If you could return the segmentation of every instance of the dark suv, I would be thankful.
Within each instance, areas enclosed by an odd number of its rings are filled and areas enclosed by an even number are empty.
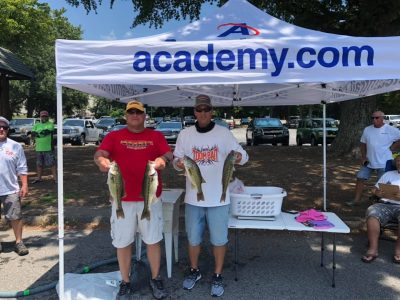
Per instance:
[[[268,143],[273,145],[277,145],[277,143],[282,143],[282,145],[287,146],[289,145],[289,132],[288,128],[283,125],[279,119],[275,118],[256,118],[251,120],[246,130],[246,137],[247,145],[256,145],[260,143]]]
[[[323,140],[323,118],[306,118],[308,119],[303,119],[299,121],[299,125],[297,129],[296,140],[297,145],[300,146],[304,143],[309,143],[313,146],[317,146],[318,144],[322,144]],[[333,141],[337,134],[338,128],[337,128],[335,120],[331,118],[326,118],[326,135],[327,143],[329,144]]]

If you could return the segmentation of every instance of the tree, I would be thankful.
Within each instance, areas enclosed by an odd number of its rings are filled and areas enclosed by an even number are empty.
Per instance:
[[[394,0],[305,0],[301,1],[295,0],[251,0],[252,4],[276,17],[306,28],[332,33],[356,36],[383,36],[400,35],[400,1]],[[221,5],[228,1],[222,0],[185,0],[181,1],[175,0],[164,1],[160,0],[149,1],[137,0],[132,0],[133,10],[139,14],[134,18],[132,26],[147,24],[151,27],[159,28],[166,22],[173,19],[178,20],[183,18],[198,19],[200,14],[201,6],[206,3]],[[331,148],[336,154],[356,153],[362,129],[370,123],[370,114],[380,106],[379,97],[375,96],[357,100],[347,101],[340,104],[340,129],[339,134]],[[72,5],[77,6],[82,4],[88,13],[92,10],[96,10],[97,4],[102,5],[102,0],[65,0]],[[116,0],[111,0],[110,4],[111,8]]]
[[[13,112],[17,112],[24,104],[28,112],[28,116],[32,116],[36,112],[45,108],[53,115],[55,115],[56,109],[55,68],[55,40],[59,38],[70,39],[81,39],[82,31],[80,27],[75,27],[68,22],[67,18],[63,16],[66,10],[51,10],[47,3],[40,3],[36,0],[0,0],[0,46],[8,49],[20,57],[23,62],[29,67],[34,74],[34,80],[31,82],[12,82],[10,86],[10,94],[11,102],[6,104],[10,106]],[[75,91],[69,90],[65,90],[63,97],[66,111],[81,107],[87,103],[87,96]]]

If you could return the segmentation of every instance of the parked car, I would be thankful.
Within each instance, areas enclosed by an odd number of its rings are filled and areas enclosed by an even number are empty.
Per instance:
[[[63,122],[63,143],[70,143],[73,145],[83,145],[89,142],[93,142],[98,144],[99,140],[99,135],[101,130],[95,127],[92,121],[87,119],[65,119]],[[57,136],[54,137],[57,138]]]
[[[184,126],[186,127],[194,125],[196,121],[195,117],[191,115],[187,116],[184,116]]]
[[[400,115],[385,115],[384,118],[384,123],[385,123],[398,128],[400,127]]]
[[[156,130],[162,132],[168,143],[169,142],[176,142],[178,135],[183,128],[182,123],[180,122],[174,122],[164,121],[159,123],[155,129]]]
[[[127,125],[115,125],[115,126],[111,128],[106,131],[102,131],[99,135],[99,143],[101,143],[106,135],[111,132],[114,131],[122,129],[127,127]]]
[[[298,124],[300,119],[300,116],[289,116],[288,123],[287,121],[288,128],[298,128]]]
[[[100,118],[98,122],[96,123],[96,127],[103,130],[103,131],[107,131],[108,130],[116,125],[122,125],[126,124],[126,120],[122,118],[117,118],[103,117],[105,118]]]
[[[273,145],[277,145],[277,143],[281,143],[284,147],[289,145],[289,132],[288,128],[284,126],[280,120],[276,118],[254,118],[249,124],[246,130],[246,139],[247,145],[257,145],[260,143],[268,143]]]
[[[241,118],[241,126],[248,126],[250,122],[251,121],[249,117],[244,117],[246,118]]]
[[[296,142],[298,146],[300,146],[305,143],[309,143],[313,146],[317,146],[318,144],[322,144],[323,140],[323,118],[307,118],[299,120],[299,125],[297,129]],[[332,142],[336,136],[338,131],[335,120],[331,118],[326,118],[326,139],[328,144]]]
[[[218,125],[221,126],[225,127],[229,129],[231,129],[228,123],[221,119],[214,119],[213,122]]]
[[[40,122],[40,118],[21,118],[17,119],[12,119],[10,122],[9,138],[10,138],[18,142],[23,142],[27,145],[31,145],[31,135],[32,129],[35,124]]]

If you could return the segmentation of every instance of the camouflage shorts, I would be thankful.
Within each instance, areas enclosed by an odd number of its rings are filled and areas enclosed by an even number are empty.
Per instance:
[[[36,165],[40,167],[50,167],[55,165],[56,161],[53,151],[47,151],[43,152],[36,152]]]
[[[374,217],[379,220],[380,224],[383,226],[387,224],[389,222],[393,220],[398,220],[400,223],[400,205],[387,203],[377,203],[368,207],[366,214],[366,217]]]
[[[13,193],[15,194],[12,194],[0,196],[0,205],[2,205],[4,210],[4,215],[6,219],[10,221],[14,220],[18,220],[22,218],[21,207],[21,202],[18,193]]]

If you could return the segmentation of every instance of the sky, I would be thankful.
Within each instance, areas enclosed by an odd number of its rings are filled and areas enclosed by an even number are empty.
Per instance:
[[[131,0],[117,0],[114,2],[113,9],[110,9],[110,0],[103,0],[101,6],[98,5],[97,14],[91,11],[88,15],[83,6],[75,7],[71,6],[64,0],[41,0],[38,2],[45,2],[49,4],[52,9],[59,9],[63,7],[68,11],[63,15],[68,18],[70,23],[76,26],[81,25],[83,32],[83,40],[108,40],[127,39],[153,35],[159,34],[177,29],[190,23],[189,20],[177,21],[172,21],[167,23],[160,29],[149,28],[149,26],[139,26],[132,29],[131,25],[135,16],[133,12],[133,6]],[[203,13],[207,10],[213,10],[217,7],[208,5],[203,9]]]

